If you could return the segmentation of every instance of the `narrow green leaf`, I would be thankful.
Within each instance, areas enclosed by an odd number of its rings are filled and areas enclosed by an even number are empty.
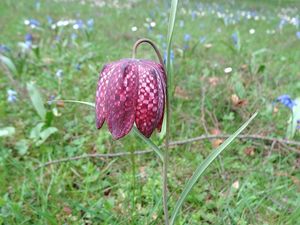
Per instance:
[[[210,153],[208,157],[199,165],[192,176],[186,184],[177,202],[176,203],[174,210],[171,217],[170,225],[173,225],[175,221],[176,217],[179,212],[179,211],[187,196],[200,177],[209,166],[222,152],[239,134],[243,131],[256,116],[257,112],[245,123],[233,134],[227,139],[224,141],[222,145],[221,145]]]
[[[172,78],[170,77],[171,69],[170,70],[171,64],[171,57],[170,59],[171,53],[171,49],[173,34],[175,22],[177,9],[178,1],[179,0],[172,0],[171,5],[169,21],[168,27],[167,42],[167,60],[166,64],[168,77],[168,82],[170,83],[171,81],[171,85],[169,86],[172,86]]]
[[[58,129],[54,127],[49,127],[47,128],[41,132],[40,133],[40,140],[35,144],[38,146],[42,144],[54,133],[58,131]]]
[[[162,161],[163,161],[163,153],[156,144],[151,141],[151,140],[147,138],[146,138],[134,125],[133,130],[137,135],[138,136],[145,142],[146,142],[149,147],[150,147],[155,151]]]
[[[171,92],[173,89],[173,79],[171,57],[171,52],[172,40],[173,36],[174,28],[176,17],[177,10],[178,0],[172,0],[171,4],[169,20],[167,38],[167,58],[166,63],[167,77],[168,81],[167,82],[168,100],[170,103]],[[165,137],[167,129],[167,123],[166,125],[167,119],[167,112],[164,116],[164,118],[161,131],[159,136],[161,140]]]
[[[45,124],[42,122],[41,122],[36,125],[36,126],[32,128],[30,132],[30,136],[29,137],[35,141],[37,141],[39,139],[40,135],[42,129]]]
[[[87,105],[93,107],[95,107],[95,103],[87,102],[83,101],[71,100],[53,100],[56,101],[60,101],[72,103],[77,103]]]
[[[19,155],[25,155],[27,152],[29,148],[29,145],[28,140],[24,139],[22,139],[16,143],[15,148],[18,152]]]
[[[0,55],[0,61],[10,70],[12,74],[17,75],[17,70],[15,65],[11,59],[3,55]]]
[[[13,127],[3,127],[5,128],[0,128],[0,137],[11,136],[15,133],[15,128]]]
[[[39,116],[40,116],[42,120],[45,120],[46,115],[46,111],[43,100],[39,91],[35,84],[32,82],[28,82],[27,85],[27,89],[32,103]]]

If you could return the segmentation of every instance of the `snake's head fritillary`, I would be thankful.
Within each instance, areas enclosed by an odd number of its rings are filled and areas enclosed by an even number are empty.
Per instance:
[[[110,63],[104,66],[100,74],[96,94],[96,125],[99,130],[106,119],[110,131],[115,139],[121,138],[130,132],[134,123],[142,134],[149,138],[156,127],[160,131],[162,125],[165,105],[166,85],[166,74],[163,65],[150,60],[134,59],[124,59]]]

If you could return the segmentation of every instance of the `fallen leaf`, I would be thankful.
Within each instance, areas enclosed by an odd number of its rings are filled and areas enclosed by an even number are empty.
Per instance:
[[[239,181],[238,180],[234,182],[233,181],[232,188],[233,188],[237,190],[238,188],[239,190]]]
[[[213,45],[210,43],[206,44],[203,46],[208,49],[212,47]]]
[[[213,148],[216,148],[220,146],[223,142],[223,140],[221,139],[216,139],[212,141],[212,144]]]
[[[59,99],[56,103],[57,107],[59,107],[63,108],[64,106],[64,101],[60,100]]]
[[[242,66],[241,64],[241,69],[245,71],[248,69],[248,65],[247,64],[243,64]]]
[[[215,128],[214,127],[211,131],[211,134],[214,135],[220,135],[221,133],[221,131],[219,129]]]
[[[210,77],[208,80],[208,81],[210,85],[210,86],[214,87],[218,85],[220,81],[220,78],[216,77]]]
[[[234,95],[231,95],[231,101],[233,105],[234,105],[238,104],[239,100],[239,98],[236,94],[232,94]]]
[[[72,209],[70,207],[66,206],[63,207],[63,212],[68,215],[71,215],[72,213]]]
[[[140,175],[142,179],[146,179],[147,178],[147,174],[145,169],[147,169],[143,166],[139,168]]]
[[[233,94],[231,97],[231,101],[234,106],[237,107],[242,107],[247,105],[248,103],[248,101],[244,99],[240,99],[236,94]]]
[[[178,85],[175,89],[175,97],[186,100],[190,99],[187,92],[179,86]]]
[[[248,156],[253,156],[255,153],[255,149],[252,147],[247,147],[246,149],[245,147],[244,153]]]

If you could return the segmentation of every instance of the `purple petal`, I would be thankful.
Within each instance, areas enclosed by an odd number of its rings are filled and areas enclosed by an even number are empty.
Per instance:
[[[118,139],[128,134],[132,127],[135,119],[135,108],[138,96],[137,97],[138,89],[138,69],[135,63],[127,60],[123,60],[115,69],[109,79],[106,92],[105,99],[105,109],[107,114],[107,118],[108,127],[114,138]]]
[[[113,72],[116,67],[118,66],[119,62],[113,62],[113,63],[105,65],[102,70],[99,77],[97,89],[96,94],[96,105],[95,103],[96,111],[96,126],[99,130],[101,128],[104,122],[106,117],[105,104],[105,96],[108,82],[109,78]]]
[[[158,123],[156,127],[160,133],[161,129],[164,117],[165,100],[166,92],[166,74],[164,68],[161,64],[154,62],[155,61],[144,60],[143,62],[148,65],[152,66],[152,67],[155,71],[157,75],[158,84],[159,100],[159,110],[158,115],[159,113]]]
[[[160,110],[159,107],[159,100],[158,83],[157,76],[154,69],[144,63],[140,63],[139,70],[139,79],[138,98],[136,110],[136,118],[135,120],[137,127],[146,137],[150,137],[158,123],[159,119],[158,114]]]

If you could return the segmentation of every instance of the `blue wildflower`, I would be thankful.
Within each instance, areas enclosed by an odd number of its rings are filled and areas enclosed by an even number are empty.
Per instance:
[[[47,20],[49,25],[52,25],[53,23],[53,21],[52,17],[48,16],[47,15]]]
[[[206,39],[205,35],[204,37],[203,35],[202,38],[201,36],[199,40],[201,44],[205,43]]]
[[[93,28],[94,24],[94,18],[93,20],[92,18],[88,20],[87,23],[87,27],[89,28]]]
[[[181,20],[179,22],[179,27],[182,27],[180,28],[184,27],[184,22],[185,21]]]
[[[157,37],[159,41],[162,41],[164,38],[165,37],[161,34],[158,34]]]
[[[189,34],[185,34],[184,37],[184,43],[185,41],[184,45],[184,49],[188,49],[189,47],[189,42],[191,38],[191,35]]]
[[[33,37],[30,33],[27,33],[24,38],[24,41],[26,49],[30,49],[32,45]]]
[[[33,38],[32,34],[28,33],[27,33],[24,38],[26,44],[27,43],[32,43],[33,39]]]
[[[47,102],[48,105],[51,105],[55,99],[56,98],[55,95],[51,95],[49,98],[49,100]]]
[[[197,15],[196,11],[193,11],[191,12],[192,20],[195,20]]]
[[[290,96],[286,94],[280,96],[275,100],[278,102],[279,102],[290,109],[291,111],[293,108],[296,104],[294,100],[292,100]]]
[[[81,70],[81,64],[79,63],[77,63],[75,67],[76,70],[79,71]]]
[[[236,45],[237,47],[239,40],[239,36],[237,32],[234,32],[231,37],[232,37],[232,39],[235,47]]]
[[[17,92],[11,89],[8,89],[7,92],[7,100],[9,103],[13,103],[17,101],[17,96],[16,98]]]
[[[0,44],[0,53],[9,52],[10,50],[6,45]]]
[[[297,121],[297,129],[299,129],[300,131],[300,119],[298,120]]]
[[[41,4],[39,0],[36,0],[35,5],[37,11],[38,9],[39,11],[40,7]]]
[[[300,31],[297,31],[296,34],[296,36],[299,40],[300,38]]]
[[[77,37],[77,34],[76,33],[72,33],[71,35],[71,39],[74,41]]]
[[[27,19],[29,20],[25,20],[24,23],[26,25],[30,26],[32,28],[39,27],[40,26],[40,22],[38,20],[34,19]]]
[[[59,69],[58,69],[56,73],[56,77],[58,78],[62,78],[63,74],[63,70]]]
[[[175,51],[171,50],[170,54],[170,58],[171,64],[173,62],[175,57],[174,52]],[[166,64],[167,60],[167,52],[165,49],[164,54],[164,64]]]
[[[184,37],[184,41],[186,42],[190,41],[191,37],[191,35],[189,34],[185,34]]]
[[[285,19],[281,19],[278,26],[278,27],[281,31],[286,23],[286,20]]]
[[[73,29],[78,30],[78,29],[82,29],[84,26],[84,24],[82,20],[77,20],[73,26]]]

